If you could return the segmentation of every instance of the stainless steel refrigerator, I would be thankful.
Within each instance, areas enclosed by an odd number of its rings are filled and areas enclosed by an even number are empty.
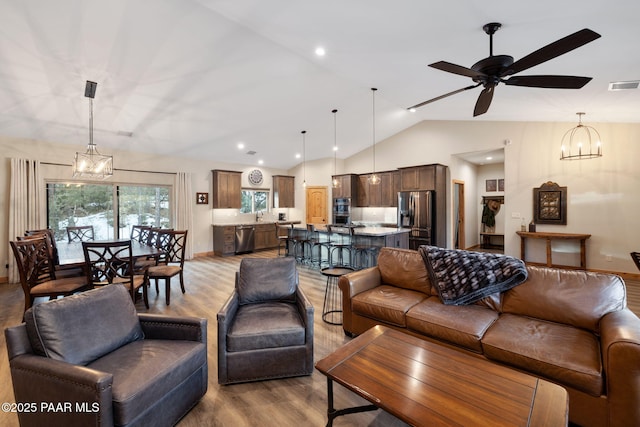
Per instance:
[[[435,244],[436,240],[435,231],[435,212],[434,208],[435,196],[433,191],[398,192],[398,207],[397,226],[400,228],[410,228],[409,241],[409,248],[415,250],[421,245],[430,245]]]

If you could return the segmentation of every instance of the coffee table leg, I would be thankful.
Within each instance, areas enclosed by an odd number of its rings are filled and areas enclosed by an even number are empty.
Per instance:
[[[379,409],[376,405],[368,405],[337,410],[334,408],[333,399],[333,383],[332,379],[328,377],[327,382],[328,412],[327,410],[328,420],[326,427],[332,427],[334,419],[339,416],[356,413],[369,411],[373,411]]]

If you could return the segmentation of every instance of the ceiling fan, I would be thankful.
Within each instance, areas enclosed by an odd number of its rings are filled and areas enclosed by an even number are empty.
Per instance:
[[[493,55],[493,34],[501,27],[501,23],[488,23],[482,28],[490,38],[490,55],[474,64],[469,68],[444,61],[439,61],[428,66],[454,74],[471,77],[475,84],[442,95],[415,105],[408,109],[414,109],[439,100],[482,85],[483,89],[479,96],[474,109],[474,117],[486,113],[492,101],[495,87],[501,82],[507,85],[561,89],[580,89],[593,78],[576,76],[548,75],[510,76],[555,58],[601,37],[598,33],[585,28],[545,46],[514,62],[514,57],[507,55]]]

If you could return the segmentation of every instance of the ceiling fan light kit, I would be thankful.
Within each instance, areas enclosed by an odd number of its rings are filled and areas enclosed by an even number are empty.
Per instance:
[[[568,130],[563,136],[561,144],[561,156],[560,160],[578,160],[602,157],[602,145],[600,136],[596,129],[582,124],[582,116],[586,114],[583,112],[578,112],[579,122],[577,126]]]
[[[496,86],[501,82],[506,85],[558,89],[580,89],[593,78],[588,77],[555,75],[544,75],[512,76],[515,74],[528,69],[562,55],[599,38],[600,34],[586,28],[576,32],[545,46],[514,62],[514,57],[507,55],[493,55],[493,36],[497,30],[501,28],[501,24],[496,22],[484,25],[483,29],[490,39],[489,56],[477,62],[469,68],[444,61],[440,61],[429,65],[430,67],[471,78],[474,84],[445,94],[407,108],[411,110],[456,94],[478,87],[482,85],[483,89],[478,98],[473,113],[474,117],[486,113],[491,105]]]

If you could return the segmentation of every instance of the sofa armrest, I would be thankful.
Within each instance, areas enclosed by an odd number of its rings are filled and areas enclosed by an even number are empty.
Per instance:
[[[603,363],[607,385],[606,393],[609,403],[609,425],[636,425],[640,423],[640,364],[640,320],[629,308],[609,313],[603,317],[600,324],[601,332],[601,342],[603,357]]]
[[[140,314],[138,315],[142,329],[145,335],[145,339],[185,340],[201,342],[206,344],[207,340],[207,319],[190,317],[179,317],[149,314]]]
[[[10,363],[11,374],[16,402],[37,403],[37,410],[18,414],[21,425],[63,425],[74,426],[93,425],[97,426],[106,425],[113,425],[112,392],[113,375],[82,366],[74,365],[65,362],[30,354],[23,354],[12,359]],[[65,405],[71,405],[71,413],[74,417],[68,417],[68,413],[55,411],[55,407],[58,403]]]
[[[367,290],[372,289],[382,284],[381,275],[378,267],[372,267],[341,276],[339,280],[339,285],[344,297],[349,299],[358,294]]]

